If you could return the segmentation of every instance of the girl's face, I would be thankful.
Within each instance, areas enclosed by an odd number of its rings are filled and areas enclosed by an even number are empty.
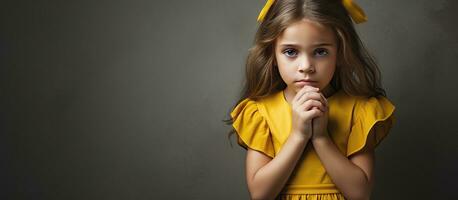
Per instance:
[[[328,86],[333,76],[336,66],[337,48],[335,35],[332,29],[320,24],[307,19],[303,19],[287,27],[281,35],[277,39],[275,43],[275,52],[276,60],[280,74],[283,80],[287,85],[286,92],[293,97],[300,89],[306,85],[317,87],[322,91]]]

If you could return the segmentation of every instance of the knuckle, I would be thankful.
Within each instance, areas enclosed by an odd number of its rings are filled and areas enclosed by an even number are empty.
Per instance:
[[[311,96],[310,92],[307,92],[304,96],[307,98],[305,99],[310,99],[310,94]]]
[[[308,100],[304,103],[305,107],[308,107],[312,105],[310,104],[314,103],[309,100]]]

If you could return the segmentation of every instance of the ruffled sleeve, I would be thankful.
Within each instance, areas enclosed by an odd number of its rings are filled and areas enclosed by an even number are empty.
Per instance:
[[[258,106],[256,102],[247,98],[240,102],[234,109],[231,113],[231,116],[233,120],[233,126],[238,136],[238,144],[247,150],[247,147],[259,151],[272,158],[275,156],[275,153],[270,130],[266,120],[261,114],[258,109]]]
[[[353,116],[353,121],[351,131],[348,139],[347,150],[347,157],[363,149],[366,144],[369,133],[375,134],[375,147],[386,137],[395,121],[394,111],[395,109],[394,105],[385,97],[381,96],[382,97],[371,97],[371,98],[358,101],[355,106]]]

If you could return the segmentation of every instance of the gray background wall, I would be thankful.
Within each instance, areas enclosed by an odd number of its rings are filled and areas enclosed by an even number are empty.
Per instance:
[[[248,199],[244,173],[245,151],[235,144],[232,149],[225,135],[229,128],[222,123],[240,91],[244,60],[254,37],[257,14],[264,4],[264,0],[150,1],[2,1],[0,7],[0,57],[0,199]],[[458,175],[456,114],[458,97],[455,92],[458,57],[457,1],[449,0],[357,0],[369,16],[369,22],[357,26],[362,37],[381,65],[386,89],[390,98],[397,107],[397,124],[377,150],[375,199],[443,199],[458,198],[453,186]]]

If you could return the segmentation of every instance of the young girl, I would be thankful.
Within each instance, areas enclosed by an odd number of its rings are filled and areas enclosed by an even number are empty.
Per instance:
[[[254,46],[250,49],[246,65],[246,83],[240,99],[233,108],[228,122],[233,128],[230,134],[237,133],[238,144],[247,149],[246,164],[246,179],[251,199],[286,199],[290,200],[309,199],[369,199],[374,183],[374,149],[388,133],[394,121],[394,106],[386,97],[385,91],[381,86],[379,69],[364,47],[354,28],[353,22],[360,23],[366,19],[362,10],[350,0],[269,0],[257,19],[262,22],[256,34]]]

